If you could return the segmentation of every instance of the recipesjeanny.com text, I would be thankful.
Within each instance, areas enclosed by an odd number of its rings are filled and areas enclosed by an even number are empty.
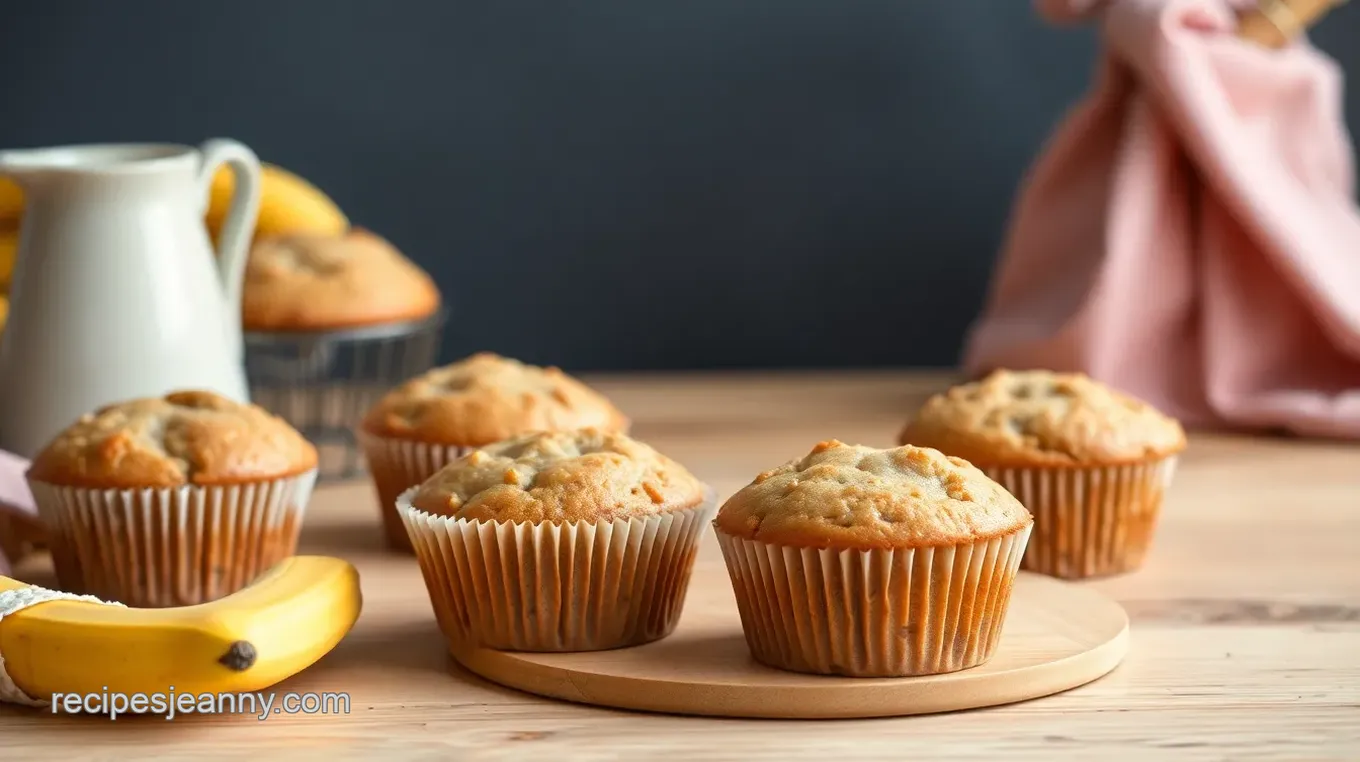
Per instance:
[[[167,720],[197,714],[251,715],[262,721],[274,716],[291,715],[345,715],[350,713],[351,703],[348,693],[320,692],[275,692],[209,693],[176,692],[173,686],[163,692],[141,693],[108,692],[88,693],[55,693],[48,699],[52,714],[86,714],[103,715],[114,721],[120,716],[148,714],[162,716]]]

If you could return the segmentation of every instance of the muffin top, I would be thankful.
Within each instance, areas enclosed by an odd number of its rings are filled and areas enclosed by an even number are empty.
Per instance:
[[[302,234],[261,239],[254,245],[246,266],[242,298],[242,320],[245,331],[278,332],[338,329],[423,319],[437,312],[441,297],[432,279],[381,237],[359,228],[340,236]]]
[[[32,461],[28,474],[32,479],[57,485],[87,488],[129,489],[189,485],[224,485],[294,476],[317,466],[316,448],[284,421],[253,405],[240,403],[207,391],[178,391],[161,398],[140,399],[107,406],[84,416],[61,433]]]
[[[881,549],[947,546],[981,541],[1020,530],[1033,520],[1028,512],[1009,492],[964,460],[931,449],[909,446],[881,449],[845,444],[835,440],[819,443],[807,456],[763,473],[728,499],[719,511],[715,523],[726,534],[767,543],[799,547],[851,549]]]
[[[935,448],[982,466],[1040,466],[1117,465],[1161,458],[1182,451],[1187,444],[1181,424],[1145,403],[1081,375],[1038,370],[1017,372],[997,370],[981,380],[956,386],[929,399],[899,436],[899,442]]]
[[[567,523],[604,521],[641,517],[694,507],[704,502],[705,486],[676,462],[624,434],[594,429],[565,432],[536,432],[480,448],[446,465],[421,485],[411,500],[412,506],[428,513],[465,520],[522,523]]]
[[[453,364],[434,369],[390,391],[366,415],[362,427],[373,435],[457,446],[481,446],[532,431],[569,430],[592,427],[605,430],[627,432],[629,421],[605,398],[555,367],[541,368],[489,353],[479,353]]]

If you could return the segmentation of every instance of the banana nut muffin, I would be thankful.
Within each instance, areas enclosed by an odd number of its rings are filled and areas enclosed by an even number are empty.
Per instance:
[[[1141,401],[1080,375],[1037,370],[1016,372],[999,370],[978,381],[959,385],[930,398],[898,437],[901,443],[935,448],[982,466],[1067,466],[1085,464],[1109,465],[1142,462],[1178,453],[1187,445],[1181,424]]]
[[[931,449],[906,446],[886,450],[829,441],[818,444],[808,455],[761,474],[725,502],[714,523],[734,589],[748,646],[755,659],[769,666],[799,672],[860,677],[896,677],[950,672],[982,664],[994,653],[1033,520],[1022,503],[968,462]]]
[[[411,499],[412,506],[432,514],[467,520],[499,522],[563,523],[592,522],[645,516],[697,506],[704,498],[704,486],[678,463],[626,435],[591,428],[570,432],[539,432],[480,448],[443,468],[423,484]]]
[[[585,651],[637,645],[667,636],[678,623],[701,534],[714,510],[707,488],[678,463],[621,433],[593,429],[535,433],[480,448],[450,463],[422,484],[398,497],[397,508],[410,537],[438,622],[452,652],[475,646],[522,651]]]
[[[253,246],[245,271],[242,299],[242,322],[244,330],[259,332],[305,332],[348,328],[420,320],[436,313],[442,300],[433,279],[384,239],[363,229],[353,229],[342,235],[299,234],[262,239]]]
[[[592,427],[626,432],[629,421],[607,399],[556,367],[541,368],[484,351],[417,377],[389,392],[368,413],[363,422],[363,429],[376,436],[468,446],[480,446],[531,431],[574,429]]]
[[[763,473],[725,502],[718,514],[715,525],[722,532],[750,540],[795,547],[877,549],[949,546],[976,542],[1016,532],[1031,523],[1030,513],[1006,490],[964,460],[929,449],[908,446],[884,450],[832,441],[819,443],[807,456]]]
[[[416,377],[388,392],[366,413],[358,432],[378,495],[380,511],[389,547],[410,551],[410,539],[395,508],[396,497],[408,488],[422,483],[436,471],[472,449],[534,431],[567,431],[585,428],[627,432],[630,421],[603,396],[554,367],[541,368],[484,351]]]
[[[33,460],[26,474],[36,502],[50,530],[54,560],[62,587],[141,607],[183,606],[206,602],[238,591],[294,551],[316,471],[317,453],[313,446],[286,423],[259,408],[205,391],[177,391],[158,398],[146,398],[110,405],[86,415],[55,437]]]
[[[1024,564],[1025,569],[1067,578],[1087,578],[1139,569],[1151,544],[1165,492],[1187,440],[1181,424],[1146,403],[1082,375],[1041,370],[1017,371],[998,370],[978,381],[962,384],[930,398],[899,435],[902,442],[935,448],[969,460],[1016,495],[1035,516],[1036,526]]]
[[[110,405],[84,416],[49,443],[32,461],[28,477],[54,485],[112,489],[128,489],[190,485],[222,485],[294,476],[316,467],[316,448],[287,423],[256,406],[245,404],[206,391],[180,391],[158,398],[146,398]]]

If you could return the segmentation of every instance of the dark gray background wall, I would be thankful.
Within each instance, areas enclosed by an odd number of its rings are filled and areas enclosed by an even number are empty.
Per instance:
[[[454,307],[445,358],[484,348],[576,369],[913,365],[950,365],[981,300],[1016,182],[1056,118],[1086,88],[1095,50],[1091,32],[1046,29],[1021,1],[908,2],[904,0],[461,1],[453,0],[118,0],[4,0],[0,17],[0,146],[234,137],[327,190],[356,222],[384,234],[434,274]],[[1347,6],[1326,21],[1314,38],[1360,78],[1360,8]],[[1350,83],[1351,124],[1360,124],[1360,92]]]

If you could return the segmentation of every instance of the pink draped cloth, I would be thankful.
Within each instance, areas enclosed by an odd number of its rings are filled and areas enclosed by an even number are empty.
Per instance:
[[[0,451],[0,575],[10,575],[13,562],[18,560],[9,558],[6,554],[14,554],[41,537],[41,528],[31,494],[24,475],[29,461],[7,452]]]
[[[1334,62],[1302,40],[1282,50],[1270,50],[1236,38],[1231,6],[1221,0],[1040,0],[1039,10],[1057,23],[1098,17],[1105,48],[1095,87],[1057,130],[1024,183],[983,315],[970,334],[964,364],[975,375],[997,367],[1080,371],[1145,399],[1190,424],[1285,430],[1304,435],[1360,438],[1360,216],[1354,200],[1354,158],[1342,111],[1343,76]]]

